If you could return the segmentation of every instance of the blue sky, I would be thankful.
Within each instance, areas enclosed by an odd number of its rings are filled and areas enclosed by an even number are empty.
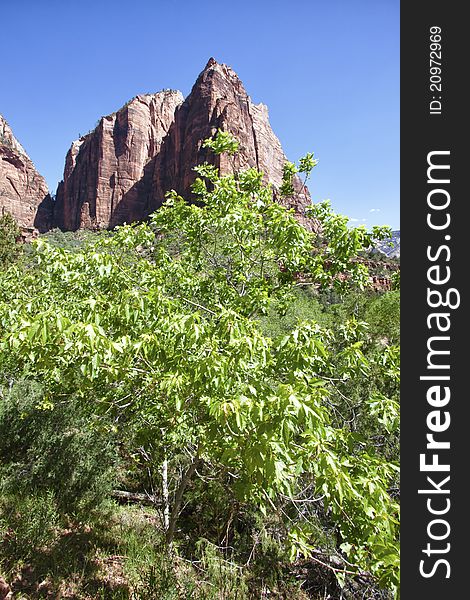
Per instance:
[[[186,95],[210,56],[228,64],[237,72],[253,100],[268,105],[271,124],[291,161],[311,150],[320,161],[313,173],[310,188],[313,200],[330,199],[335,210],[350,217],[352,224],[386,224],[399,229],[399,0],[316,0],[292,2],[241,0],[231,3],[220,0],[181,1],[63,0],[0,0],[3,57],[0,93],[0,110],[53,192],[62,176],[65,155],[72,141],[93,128],[100,117],[116,110],[133,96],[168,88],[179,89]]]

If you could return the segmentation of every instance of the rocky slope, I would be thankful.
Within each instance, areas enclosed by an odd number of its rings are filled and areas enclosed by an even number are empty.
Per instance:
[[[36,230],[42,232],[46,231],[51,227],[53,206],[44,178],[38,173],[28,155],[14,136],[12,131],[5,119],[0,114],[0,213],[9,212],[16,220],[25,235],[30,235]]]
[[[218,165],[222,174],[230,173],[235,168],[256,167],[264,172],[266,180],[278,188],[282,178],[282,168],[286,159],[280,143],[270,127],[266,106],[253,104],[236,73],[229,67],[210,59],[186,100],[177,91],[167,91],[135,98],[116,113],[102,118],[94,131],[74,142],[67,155],[63,181],[59,185],[55,210],[55,225],[68,230],[83,228],[107,228],[119,224],[143,219],[162,204],[167,190],[174,189],[186,198],[190,198],[190,186],[195,177],[192,167],[205,160]],[[234,166],[226,157],[217,157],[201,147],[203,140],[215,133],[218,128],[230,131],[240,140],[240,151]],[[309,225],[303,215],[305,207],[311,202],[308,192],[297,178],[294,185],[296,193],[288,202],[300,220]]]

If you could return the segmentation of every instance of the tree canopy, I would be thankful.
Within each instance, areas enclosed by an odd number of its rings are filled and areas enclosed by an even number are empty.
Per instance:
[[[27,265],[17,263],[0,272],[0,368],[5,379],[28,378],[42,385],[43,394],[35,404],[42,411],[54,411],[57,404],[78,399],[95,421],[106,415],[110,431],[131,431],[136,447],[143,447],[163,486],[161,465],[183,464],[167,500],[167,541],[170,545],[178,534],[178,517],[192,481],[206,471],[219,479],[234,502],[248,502],[265,514],[276,509],[282,517],[292,557],[314,554],[316,546],[314,516],[320,509],[333,522],[341,563],[335,572],[341,582],[348,574],[367,573],[392,590],[398,589],[398,503],[390,492],[399,472],[395,457],[385,455],[377,438],[398,434],[398,351],[391,345],[372,344],[365,324],[351,317],[338,327],[325,328],[312,321],[299,322],[288,334],[273,338],[265,335],[258,320],[272,309],[285,311],[296,289],[304,285],[326,288],[365,287],[368,271],[357,258],[359,252],[390,232],[385,229],[348,228],[346,218],[334,214],[327,202],[312,206],[308,215],[317,222],[316,232],[310,232],[297,222],[293,213],[274,201],[272,189],[255,168],[222,177],[213,165],[198,165],[193,191],[198,201],[190,204],[172,191],[163,206],[145,223],[121,226],[111,234],[72,252],[39,239]],[[220,132],[206,143],[214,152],[236,153],[237,143],[229,134]],[[290,193],[289,179],[297,170],[308,176],[316,163],[310,155],[285,172],[284,193]],[[373,422],[375,435],[370,437],[356,426],[360,420]],[[366,392],[357,392],[351,409],[350,391],[361,387],[363,381]],[[377,304],[376,323],[382,318]]]

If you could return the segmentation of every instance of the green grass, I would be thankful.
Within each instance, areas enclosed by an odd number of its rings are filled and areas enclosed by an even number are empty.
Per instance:
[[[46,536],[40,539],[18,527],[22,508],[19,503],[16,508],[16,520],[2,510],[3,517],[7,516],[10,522],[7,527],[0,522],[0,530],[3,539],[0,544],[0,573],[11,586],[15,599],[29,600],[44,598],[127,600],[247,600],[251,598],[287,598],[297,600],[310,597],[290,586],[290,593],[277,591],[274,586],[262,585],[257,590],[249,586],[250,571],[223,557],[217,548],[205,540],[199,542],[194,556],[189,559],[181,555],[176,548],[170,552],[163,546],[163,536],[156,512],[150,508],[110,505],[108,509],[89,523],[52,523]],[[10,537],[15,527],[16,545],[8,544],[5,533],[9,531]],[[36,506],[34,520],[39,525],[38,514],[42,511]],[[34,546],[34,552],[26,551]]]

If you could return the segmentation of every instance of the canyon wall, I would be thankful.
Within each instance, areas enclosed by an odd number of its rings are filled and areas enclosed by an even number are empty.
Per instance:
[[[21,145],[15,137],[10,127],[4,118],[0,114],[0,215],[4,212],[10,213],[15,219],[23,232],[26,236],[31,235],[35,231],[44,232],[51,228],[53,217],[53,204],[45,180],[39,173]]]

